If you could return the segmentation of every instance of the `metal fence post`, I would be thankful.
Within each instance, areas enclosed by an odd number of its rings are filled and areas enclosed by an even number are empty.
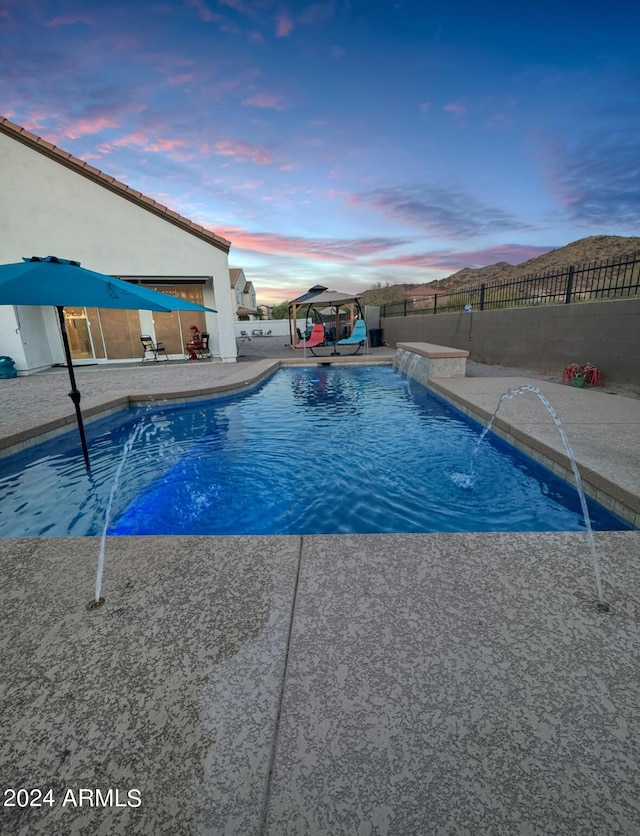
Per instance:
[[[408,316],[407,315],[407,300],[405,297],[404,302],[404,317]]]
[[[485,300],[485,283],[482,283],[480,289],[480,300],[479,307],[481,311],[484,310]]]
[[[573,288],[574,270],[575,270],[574,266],[570,266],[568,270],[565,303],[568,304],[571,302]]]
[[[437,300],[438,294],[434,294],[434,316],[437,312]]]

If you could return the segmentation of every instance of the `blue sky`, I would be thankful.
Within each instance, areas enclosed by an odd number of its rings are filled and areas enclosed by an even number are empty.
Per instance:
[[[535,4],[361,0],[157,0],[95,2],[0,0],[0,114],[232,241],[230,267],[243,267],[263,303],[290,299],[317,282],[351,292],[386,283],[431,281],[461,269],[505,261],[515,264],[590,234],[639,235],[640,223],[640,4],[629,2],[539,2]]]

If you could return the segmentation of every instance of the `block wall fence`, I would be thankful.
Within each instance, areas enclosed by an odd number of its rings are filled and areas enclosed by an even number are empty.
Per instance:
[[[593,363],[601,370],[604,382],[640,387],[640,298],[629,299],[480,311],[381,318],[384,342],[395,348],[396,343],[421,341],[468,350],[471,361],[530,370],[559,377],[569,363]]]

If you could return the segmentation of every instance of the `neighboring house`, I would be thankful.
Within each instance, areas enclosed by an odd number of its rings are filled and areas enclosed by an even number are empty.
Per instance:
[[[83,267],[151,287],[216,309],[218,313],[194,314],[76,308],[65,308],[74,362],[105,363],[142,358],[141,335],[145,333],[164,343],[169,356],[183,357],[183,342],[192,323],[210,334],[210,345],[213,355],[225,361],[235,362],[237,351],[233,325],[235,308],[229,286],[228,254],[230,242],[0,116],[0,263],[20,262],[22,257],[54,255],[79,261]],[[65,361],[55,309],[47,307],[0,306],[0,355],[12,356],[19,371],[32,371]]]
[[[230,285],[235,298],[235,315],[237,320],[242,321],[250,321],[256,319],[258,314],[255,289],[252,282],[247,280],[242,268],[233,268],[229,270]]]

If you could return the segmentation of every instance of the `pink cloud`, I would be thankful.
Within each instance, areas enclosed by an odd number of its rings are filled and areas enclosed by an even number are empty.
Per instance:
[[[205,86],[201,90],[202,95],[215,100],[218,100],[235,93],[241,88],[245,88],[254,82],[259,72],[254,69],[250,69],[232,77],[216,81],[215,83]]]
[[[248,106],[279,110],[283,110],[284,108],[283,98],[279,95],[264,93],[259,93],[243,101],[242,104]]]
[[[240,227],[229,227],[222,229],[218,226],[212,230],[232,241],[234,247],[272,255],[300,257],[314,261],[341,263],[351,263],[360,258],[366,258],[407,242],[394,239],[375,238],[363,239],[325,239],[283,235],[272,233],[251,232]]]
[[[31,110],[28,115],[19,117],[13,110],[8,109],[2,114],[11,121],[15,118],[19,118],[20,125],[29,131],[37,134],[53,144],[55,144],[56,139],[51,139],[45,136],[41,133],[43,124],[48,119],[48,114],[46,110],[41,111]]]
[[[250,180],[243,182],[245,183],[238,184],[237,188],[251,191],[256,190],[261,188],[265,185],[265,181],[260,179],[255,180]]]
[[[219,0],[220,5],[226,6],[247,17],[255,17],[255,10],[250,3],[244,2],[244,0]]]
[[[430,108],[431,107],[430,102],[426,101],[420,104],[419,108],[421,112],[428,112]]]
[[[67,26],[79,24],[84,24],[90,26],[94,26],[94,20],[87,15],[68,15],[64,16],[59,16],[51,19],[44,24],[50,28],[56,28],[62,26]]]
[[[167,79],[169,86],[173,87],[182,86],[186,84],[192,83],[195,79],[195,74],[191,73],[186,73],[173,76],[169,76]]]
[[[109,128],[116,128],[120,126],[114,119],[104,116],[98,116],[79,119],[72,124],[63,129],[62,133],[67,138],[73,140],[77,139],[83,136],[95,134]]]
[[[222,20],[221,16],[215,13],[201,0],[187,0],[186,4],[188,8],[193,8],[196,12],[198,17],[205,22],[219,22]]]
[[[300,24],[309,25],[325,23],[333,18],[335,11],[335,4],[332,0],[328,2],[318,2],[310,4],[307,8],[298,15],[297,19]]]
[[[264,149],[250,143],[242,142],[238,142],[231,140],[222,140],[215,143],[214,147],[215,153],[221,156],[227,156],[232,157],[239,161],[244,161],[249,160],[257,164],[263,165],[267,165],[273,162],[272,158],[268,155]]]
[[[291,17],[286,12],[282,12],[277,18],[276,33],[276,37],[288,37],[294,27],[294,23]]]
[[[545,247],[506,244],[469,251],[458,251],[446,250],[400,255],[385,259],[377,260],[377,266],[408,268],[428,269],[446,271],[453,273],[465,268],[478,268],[502,262],[516,265],[550,251],[553,247]]]
[[[183,147],[185,144],[184,140],[160,138],[148,144],[148,149],[154,151],[171,151],[177,148]]]
[[[459,102],[452,102],[444,105],[443,110],[452,113],[457,116],[464,116],[467,112],[467,107]]]
[[[165,153],[172,159],[183,161],[191,159],[195,156],[195,153],[183,150],[187,144],[185,140],[160,137],[152,138],[142,132],[138,131],[117,138],[109,142],[102,143],[96,148],[101,157],[110,154],[117,148],[131,148],[144,153]]]

